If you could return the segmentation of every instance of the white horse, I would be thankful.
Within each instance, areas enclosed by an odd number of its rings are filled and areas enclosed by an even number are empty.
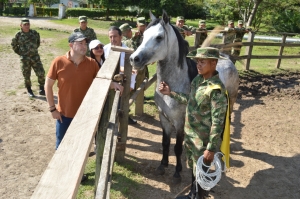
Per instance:
[[[170,141],[170,136],[172,132],[176,132],[176,143],[174,147],[177,162],[174,175],[173,176],[174,183],[178,183],[182,180],[179,172],[182,170],[181,156],[183,148],[185,114],[186,110],[186,105],[178,103],[177,101],[166,95],[161,94],[158,89],[159,83],[164,80],[170,87],[172,91],[189,94],[190,90],[190,85],[192,80],[197,74],[196,63],[190,59],[185,57],[189,50],[188,44],[183,38],[175,27],[171,25],[167,13],[163,11],[162,19],[158,19],[150,12],[151,21],[144,33],[143,43],[138,48],[130,57],[131,65],[138,70],[142,70],[144,66],[157,61],[157,84],[154,98],[159,111],[160,122],[163,130],[163,137],[162,141],[163,151],[163,155],[160,166],[156,170],[156,174],[161,175],[165,174],[165,169],[168,165],[168,161]],[[238,73],[233,63],[228,59],[224,60],[219,60],[217,66],[220,78],[228,91],[230,99],[230,110],[232,111],[233,104],[236,100],[237,96],[239,81]]]

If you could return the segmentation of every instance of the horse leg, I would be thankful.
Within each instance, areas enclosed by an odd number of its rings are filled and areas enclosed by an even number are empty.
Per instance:
[[[174,147],[174,151],[176,156],[176,163],[175,172],[173,176],[173,183],[176,184],[180,183],[181,182],[181,178],[180,173],[182,171],[181,154],[182,156],[183,146],[184,133],[183,128],[182,130],[178,130],[176,136],[176,143]]]
[[[162,143],[163,151],[163,156],[159,167],[156,169],[155,174],[158,175],[164,175],[165,171],[165,167],[168,167],[168,162],[170,142],[170,136],[171,132],[174,127],[172,126],[170,122],[164,115],[160,113],[159,115],[160,117],[160,121],[163,131]]]

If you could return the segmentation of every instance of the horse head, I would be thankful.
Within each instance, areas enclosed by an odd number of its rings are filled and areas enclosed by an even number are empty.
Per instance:
[[[161,18],[157,18],[150,12],[151,21],[145,30],[142,43],[137,49],[130,57],[130,62],[133,67],[139,70],[143,70],[144,66],[152,63],[157,61],[166,62],[171,59],[178,61],[182,66],[183,60],[188,52],[188,43],[182,38],[180,34],[175,27],[170,24],[170,20],[166,12],[164,10]]]

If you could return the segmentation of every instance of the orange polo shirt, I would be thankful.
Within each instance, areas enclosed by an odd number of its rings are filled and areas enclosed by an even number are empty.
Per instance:
[[[66,55],[57,57],[53,60],[47,75],[47,77],[53,80],[57,80],[58,92],[58,104],[57,109],[60,113],[66,117],[73,118],[75,115],[79,107],[93,80],[96,76],[99,69],[97,62],[93,59],[89,57],[85,57],[83,61],[77,66],[73,62],[70,58],[70,50]]]

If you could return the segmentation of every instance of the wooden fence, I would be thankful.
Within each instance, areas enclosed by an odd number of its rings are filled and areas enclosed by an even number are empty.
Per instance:
[[[217,48],[222,49],[226,49],[230,48],[230,49],[236,46],[242,46],[246,47],[245,50],[245,55],[242,55],[237,57],[233,57],[233,59],[238,60],[246,60],[244,66],[246,70],[250,70],[250,65],[251,59],[277,59],[276,65],[275,66],[276,68],[280,68],[281,60],[284,59],[295,59],[300,58],[300,55],[283,55],[283,51],[285,47],[300,47],[300,43],[286,43],[286,40],[287,36],[293,36],[296,34],[292,33],[276,33],[282,35],[282,38],[281,43],[261,42],[254,42],[255,32],[250,32],[248,33],[248,37],[247,42],[238,42],[227,44],[216,44],[210,45]],[[278,55],[263,55],[263,51],[261,55],[252,55],[253,47],[255,47],[256,46],[276,46],[280,47],[278,51]],[[197,31],[195,35],[194,48],[198,46],[199,46],[198,42],[196,38],[200,38],[200,35],[203,34],[200,30],[198,33]],[[225,32],[227,31],[223,31],[221,32]],[[212,31],[207,31],[210,32]]]

